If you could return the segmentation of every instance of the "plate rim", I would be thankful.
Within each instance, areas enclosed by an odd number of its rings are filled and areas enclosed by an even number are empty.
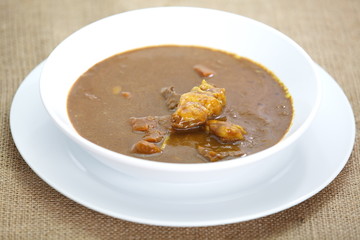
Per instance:
[[[245,221],[267,216],[288,209],[310,198],[322,190],[332,182],[344,168],[350,157],[354,146],[356,134],[355,118],[353,112],[351,104],[339,85],[320,65],[316,64],[319,70],[329,78],[335,85],[337,91],[345,97],[347,106],[350,110],[349,115],[352,118],[347,120],[351,121],[352,127],[351,136],[349,137],[351,144],[349,145],[343,160],[338,162],[340,164],[330,177],[316,188],[301,196],[289,202],[285,205],[281,205],[277,207],[261,213],[254,214],[246,219],[242,219],[241,217],[231,218],[226,219],[226,221],[222,220],[216,221],[216,220],[201,222],[193,222],[189,223],[183,222],[167,222],[150,219],[145,219],[132,216],[119,216],[118,214],[114,214],[105,209],[91,205],[77,196],[73,196],[67,193],[66,189],[62,189],[54,183],[45,178],[38,169],[31,164],[31,161],[27,160],[26,154],[22,152],[22,147],[19,143],[18,137],[15,130],[16,126],[14,115],[17,110],[16,107],[16,102],[22,92],[27,87],[26,84],[30,82],[32,78],[36,77],[36,74],[40,74],[42,66],[46,60],[35,67],[24,80],[16,92],[13,99],[10,110],[10,127],[14,142],[23,159],[38,176],[55,190],[70,199],[88,208],[106,215],[133,222],[152,225],[178,227],[189,227],[210,226],[227,224]]]

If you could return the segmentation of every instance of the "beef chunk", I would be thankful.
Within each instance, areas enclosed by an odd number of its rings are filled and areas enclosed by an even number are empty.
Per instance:
[[[189,92],[185,93],[181,95],[179,105],[176,111],[172,115],[172,127],[176,129],[182,129],[180,130],[188,129],[204,125],[207,119],[218,115],[222,112],[222,108],[224,107],[226,102],[225,89],[223,88],[217,88],[203,80],[200,86],[196,86]]]
[[[130,118],[130,123],[132,127],[133,131],[138,131],[146,133],[141,140],[133,145],[132,150],[133,153],[145,154],[149,154],[158,153],[162,151],[160,147],[155,143],[160,143],[163,141],[164,137],[168,135],[171,128],[170,116],[150,116],[146,117],[135,118],[135,117]]]
[[[170,120],[170,116],[166,115],[168,116],[154,116],[140,117],[138,118],[134,117],[130,118],[130,124],[132,127],[133,131],[149,132],[151,130],[158,130],[167,131],[171,126]]]
[[[247,133],[244,128],[240,126],[227,121],[213,120],[208,120],[206,123],[205,128],[208,133],[213,134],[220,138],[221,141],[226,142],[233,142],[245,139],[243,135]]]
[[[143,140],[150,142],[152,142],[157,143],[162,141],[166,133],[167,132],[155,130],[150,130],[152,131],[147,132],[145,136],[144,135]]]
[[[144,140],[140,140],[140,141],[134,144],[132,148],[132,152],[134,153],[141,154],[150,154],[159,153],[162,151],[160,147],[155,144]]]
[[[203,65],[199,64],[198,64],[193,67],[196,72],[202,77],[213,77],[215,75],[215,71],[214,71],[211,69]]]
[[[178,105],[180,98],[181,95],[175,92],[174,87],[165,87],[161,89],[161,93],[164,98],[165,98],[166,102],[166,104],[169,110],[174,110]]]
[[[210,147],[198,146],[197,149],[198,153],[204,157],[209,161],[211,162],[215,162],[224,159],[229,158],[240,157],[245,156],[245,153],[243,151],[239,150],[227,151],[223,151],[218,149],[214,149]]]

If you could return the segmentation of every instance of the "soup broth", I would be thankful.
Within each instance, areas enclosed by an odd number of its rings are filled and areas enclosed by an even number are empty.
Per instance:
[[[148,47],[133,50],[115,55],[94,65],[77,80],[69,93],[67,106],[70,119],[74,127],[81,136],[96,144],[113,151],[128,155],[156,161],[182,163],[199,163],[229,159],[246,156],[268,148],[280,141],[287,132],[293,118],[293,110],[291,98],[285,87],[273,73],[261,65],[245,58],[219,50],[192,46],[169,46]],[[226,103],[222,104],[221,112],[209,115],[206,121],[188,129],[174,129],[174,114],[179,107],[179,98],[185,93],[194,92],[194,87],[201,88],[205,83],[212,87],[204,95],[214,94],[214,89],[225,89]],[[225,130],[242,128],[241,136],[233,139],[223,137],[215,132],[212,127],[219,123],[226,124]],[[161,137],[157,143],[155,137],[142,129],[134,127],[139,121],[147,126],[152,126]],[[146,153],[137,151],[135,143],[146,144],[157,147],[160,151]]]

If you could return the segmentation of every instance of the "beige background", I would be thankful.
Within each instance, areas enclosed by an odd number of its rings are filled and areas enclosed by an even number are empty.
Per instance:
[[[208,7],[237,13],[263,22],[285,33],[301,45],[313,59],[328,71],[338,82],[350,100],[358,123],[360,113],[360,0],[306,0],[302,1],[282,0],[207,0],[198,1],[174,0],[157,0],[153,1],[139,0],[129,1],[113,0],[93,1],[59,0],[0,0],[0,130],[1,134],[0,147],[0,239],[360,239],[360,151],[358,137],[352,154],[346,167],[332,183],[318,194],[306,201],[285,211],[263,218],[246,222],[221,226],[197,228],[177,228],[142,225],[112,218],[90,210],[64,197],[41,180],[27,165],[17,151],[12,140],[9,128],[9,111],[13,95],[24,78],[34,67],[47,57],[54,47],[70,34],[85,25],[101,18],[128,10],[146,7],[176,5]]]

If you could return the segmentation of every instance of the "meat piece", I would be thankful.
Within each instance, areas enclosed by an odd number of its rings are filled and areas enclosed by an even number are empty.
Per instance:
[[[162,141],[162,138],[163,140],[165,133],[166,135],[166,132],[162,132],[157,130],[150,130],[143,138],[143,140],[150,142],[158,143],[158,142]]]
[[[172,127],[176,129],[182,129],[182,130],[196,127],[200,126],[204,124],[208,118],[214,117],[220,114],[222,110],[226,103],[225,88],[217,88],[203,80],[200,86],[196,86],[189,92],[181,95],[178,108],[172,115]]]
[[[193,67],[196,72],[202,77],[213,77],[215,74],[215,72],[211,69],[203,65],[199,64],[198,64]]]
[[[223,159],[230,158],[246,156],[244,152],[240,150],[228,151],[222,151],[218,149],[213,149],[210,147],[198,146],[197,149],[198,153],[204,157],[211,162],[215,162]]]
[[[215,135],[219,137],[221,141],[226,142],[232,142],[241,140],[245,139],[243,135],[247,133],[244,128],[240,126],[227,121],[212,120],[208,120],[206,123],[205,128],[207,132]]]
[[[172,116],[172,126],[176,129],[191,129],[199,126],[206,122],[208,115],[209,111],[201,104],[197,102],[188,102],[179,106],[175,113]]]
[[[161,93],[164,98],[165,98],[166,102],[166,104],[169,110],[174,110],[178,105],[180,98],[181,95],[177,93],[174,91],[174,87],[165,87],[161,89]]]
[[[162,152],[161,148],[155,144],[144,140],[140,140],[140,141],[134,144],[131,151],[134,153],[141,154],[151,154],[158,153]]]
[[[144,132],[149,130],[151,122],[153,125],[153,121],[152,118],[154,117],[148,117],[136,118],[132,117],[131,119],[130,117],[130,122],[133,131],[144,131]]]
[[[130,124],[132,127],[133,131],[138,131],[147,132],[151,130],[152,129],[164,130],[172,128],[171,127],[170,120],[170,116],[146,116],[148,117],[144,117],[136,118],[134,117],[130,118]]]
[[[210,117],[211,116],[215,116],[219,115],[222,111],[223,105],[221,101],[212,94],[209,93],[204,91],[192,91],[182,95],[180,101],[180,106],[187,104],[187,105],[192,104],[197,104],[201,106],[207,111],[207,115]]]
[[[157,153],[161,152],[161,148],[154,143],[159,143],[168,135],[171,128],[170,116],[149,116],[145,117],[136,118],[134,117],[130,118],[130,123],[132,127],[133,131],[139,131],[145,133],[144,137],[140,141],[133,145],[132,152],[142,154],[150,154]]]

